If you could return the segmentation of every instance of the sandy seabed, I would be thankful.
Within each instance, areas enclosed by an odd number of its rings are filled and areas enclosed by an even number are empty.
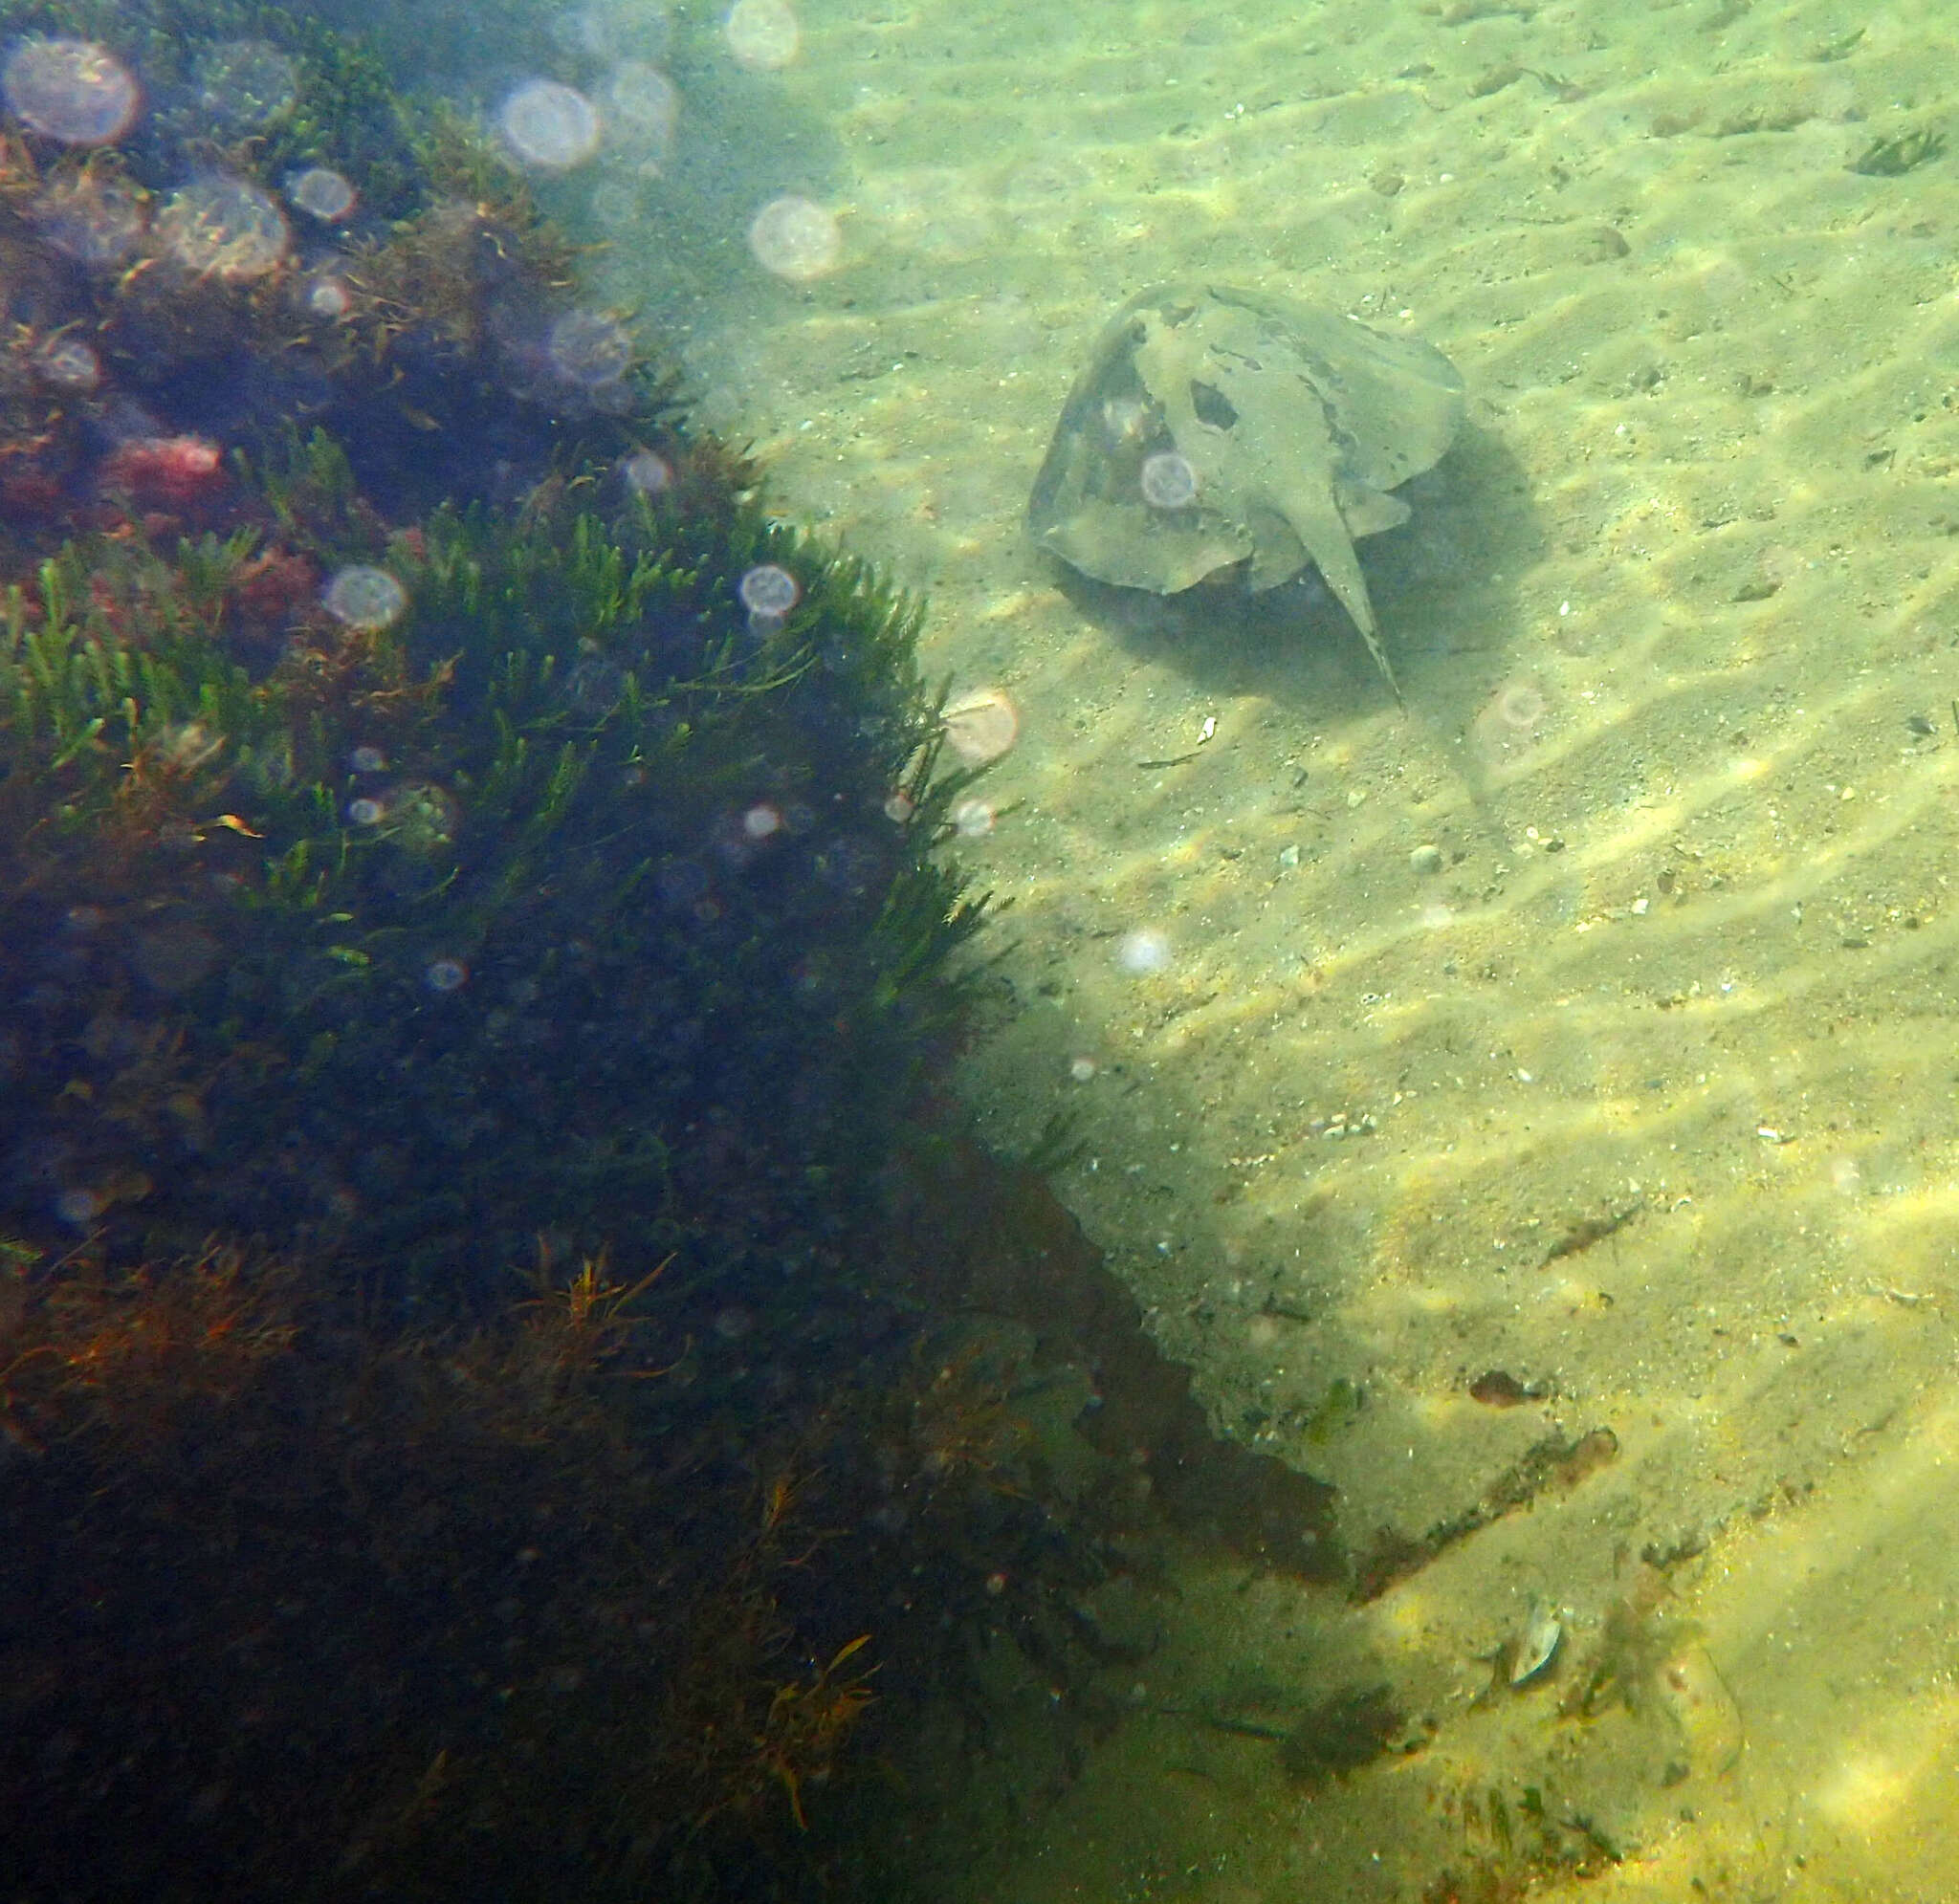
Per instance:
[[[1514,1896],[1944,1899],[1959,1895],[1959,1525],[1953,846],[1959,828],[1959,155],[1876,177],[1851,168],[1876,141],[1949,123],[1959,73],[1939,10],[1711,0],[1606,6],[869,4],[810,0],[797,63],[754,80],[812,134],[799,188],[841,220],[839,268],[800,291],[753,273],[699,326],[692,361],[710,421],[758,444],[785,510],[844,536],[932,600],[928,665],[1018,705],[1021,738],[980,789],[996,820],[961,855],[1013,910],[1001,970],[1020,1006],[965,1067],[991,1140],[1016,1149],[1067,1109],[1090,1148],[1059,1184],[1226,1428],[1338,1483],[1354,1548],[1469,1514],[1541,1443],[1609,1429],[1618,1457],[1480,1528],[1369,1602],[1227,1570],[1185,1582],[1127,1723],[1078,1784],[946,1893],[980,1898],[1395,1899]],[[1327,303],[1446,350],[1471,391],[1464,438],[1409,493],[1415,519],[1361,550],[1408,704],[1398,711],[1324,592],[1295,590],[1281,614],[1128,602],[1068,586],[1024,535],[1024,501],[1066,390],[1106,314],[1148,283],[1195,274]],[[1293,1708],[1365,1682],[1390,1685],[1422,1748],[1307,1789],[1280,1775],[1271,1745],[1189,1715]],[[1565,1630],[1552,1673],[1491,1698],[1492,1658],[1549,1611]],[[1468,1393],[1492,1369],[1532,1393],[1505,1409]],[[609,268],[627,292],[648,261],[627,248]]]

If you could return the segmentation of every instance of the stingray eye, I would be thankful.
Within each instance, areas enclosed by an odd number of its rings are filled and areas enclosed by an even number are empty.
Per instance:
[[[1193,381],[1191,387],[1192,407],[1200,422],[1219,429],[1230,429],[1238,421],[1238,412],[1222,391],[1211,385]]]
[[[1108,398],[1103,405],[1103,423],[1108,441],[1113,446],[1141,442],[1148,423],[1148,413],[1143,403],[1133,397],[1124,396]]]

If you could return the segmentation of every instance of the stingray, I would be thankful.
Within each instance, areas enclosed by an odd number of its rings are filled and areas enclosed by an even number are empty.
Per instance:
[[[1171,596],[1222,572],[1241,570],[1253,592],[1273,588],[1312,563],[1348,611],[1391,688],[1399,697],[1354,549],[1354,540],[1406,522],[1410,508],[1391,492],[1438,462],[1456,435],[1464,414],[1464,383],[1446,357],[1420,339],[1384,336],[1342,315],[1254,292],[1197,282],[1151,288],[1132,298],[1107,324],[1067,401],[1028,505],[1035,538],[1076,569],[1102,581]]]

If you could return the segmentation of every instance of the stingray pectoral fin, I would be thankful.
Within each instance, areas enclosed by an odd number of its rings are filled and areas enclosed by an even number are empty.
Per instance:
[[[1400,692],[1376,627],[1371,602],[1347,524],[1329,493],[1322,490],[1317,495],[1296,493],[1285,498],[1285,516],[1332,590],[1348,610],[1383,676],[1399,702]]]
[[[1188,512],[1187,521],[1136,505],[1119,504],[1090,497],[1038,536],[1041,544],[1085,574],[1108,583],[1166,595],[1179,593],[1219,570],[1242,561],[1248,552],[1248,536],[1199,512]]]
[[[1410,519],[1410,507],[1398,496],[1362,484],[1341,484],[1336,493],[1339,511],[1352,541],[1400,526]]]

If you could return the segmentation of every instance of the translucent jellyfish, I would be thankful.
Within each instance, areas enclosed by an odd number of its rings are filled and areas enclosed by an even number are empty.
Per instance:
[[[199,275],[242,282],[275,270],[287,253],[289,235],[285,219],[269,194],[243,180],[220,178],[199,182],[173,193],[157,217],[156,233],[165,249],[187,269]]]
[[[135,934],[130,947],[130,963],[139,975],[155,990],[176,996],[192,989],[220,965],[224,949],[215,937],[187,923],[167,923]]]
[[[135,120],[141,94],[135,78],[105,48],[94,42],[69,38],[26,39],[12,50],[0,72],[0,98],[30,129],[69,145],[101,145],[118,142]]]
[[[55,388],[84,393],[94,390],[101,378],[99,361],[95,350],[78,338],[62,336],[50,339],[34,356],[34,371],[44,383]]]
[[[970,766],[983,765],[1003,755],[1013,745],[1018,735],[1019,716],[1013,702],[1001,689],[989,687],[977,690],[946,708],[942,718],[947,744],[963,763]]]
[[[620,321],[599,313],[573,310],[556,319],[546,339],[546,351],[558,373],[569,382],[592,388],[619,383],[632,363],[632,344],[629,333]]]
[[[1497,719],[1508,728],[1520,733],[1533,731],[1544,717],[1547,704],[1541,689],[1529,681],[1508,684],[1493,698],[1492,707]]]
[[[359,745],[351,751],[348,763],[351,771],[359,774],[369,775],[385,772],[387,768],[387,757],[381,748],[371,745]]]
[[[637,181],[624,171],[611,171],[593,186],[586,202],[592,222],[601,230],[621,237],[644,229],[643,196]],[[657,175],[659,167],[649,160],[643,169]]]
[[[590,653],[583,656],[566,674],[562,692],[566,704],[581,715],[595,719],[602,717],[617,706],[626,689],[625,671],[602,654]]]
[[[387,835],[392,844],[413,858],[426,860],[445,853],[452,844],[462,819],[459,804],[446,789],[429,781],[404,782],[387,792],[385,798]]]
[[[748,570],[741,578],[737,592],[744,606],[754,615],[781,620],[793,608],[800,598],[800,587],[793,576],[776,564],[761,564]]]
[[[407,594],[401,583],[386,571],[367,565],[350,565],[334,574],[320,598],[328,612],[352,629],[371,632],[387,626],[399,618],[407,606]]]
[[[349,823],[358,827],[366,828],[378,825],[385,816],[386,809],[382,799],[369,796],[363,796],[349,801],[345,810],[345,816]]]
[[[781,811],[770,802],[759,802],[744,812],[740,819],[743,835],[751,841],[763,841],[781,831],[785,823]]]
[[[130,254],[143,231],[144,216],[142,201],[133,186],[88,170],[55,178],[33,207],[32,214],[52,248],[77,262],[93,266],[118,266]]]
[[[763,269],[793,283],[811,282],[833,270],[841,255],[842,238],[839,223],[830,213],[806,198],[785,194],[767,203],[751,223],[747,239],[752,252]]]
[[[996,811],[990,802],[975,798],[958,802],[949,815],[957,837],[968,839],[984,837],[992,831],[996,823]]]
[[[315,280],[307,289],[304,301],[307,309],[316,317],[331,321],[337,321],[346,317],[352,307],[352,297],[345,284],[337,278],[328,275]]]
[[[750,71],[776,71],[787,67],[795,58],[800,46],[800,29],[795,12],[785,0],[736,0],[723,22],[724,38],[737,64]]]
[[[1532,752],[1545,736],[1550,709],[1545,691],[1534,679],[1521,677],[1503,683],[1478,711],[1470,723],[1469,737],[1475,754],[1486,768],[1518,760]]]
[[[324,223],[337,223],[345,219],[353,210],[357,198],[356,188],[343,175],[327,167],[313,166],[288,174],[284,184],[285,194],[290,203],[309,215]]]
[[[642,449],[626,459],[621,471],[628,485],[641,495],[657,496],[671,486],[673,473],[669,464],[656,453],[649,449]]]
[[[1193,468],[1183,456],[1173,450],[1155,453],[1145,459],[1140,470],[1140,486],[1145,500],[1151,507],[1166,510],[1186,508],[1196,498],[1197,481]]]
[[[439,994],[449,994],[460,989],[468,980],[469,969],[463,961],[451,957],[440,957],[431,961],[425,969],[424,980],[429,989]]]
[[[201,109],[227,131],[265,127],[290,111],[297,97],[297,67],[290,57],[263,40],[243,39],[207,45],[195,57],[191,74]]]
[[[1172,952],[1168,937],[1158,930],[1145,928],[1130,932],[1118,943],[1116,956],[1120,969],[1134,976],[1148,976],[1166,971],[1172,960]]]
[[[60,1191],[55,1200],[55,1209],[58,1220],[80,1229],[94,1221],[109,1206],[109,1199],[92,1188],[73,1187]]]
[[[606,122],[614,134],[632,148],[636,157],[657,167],[664,164],[671,153],[679,116],[680,96],[672,81],[661,70],[640,61],[624,61],[613,71],[605,91]]]
[[[583,93],[558,82],[535,78],[518,86],[503,100],[496,120],[505,144],[521,163],[545,170],[566,170],[591,160],[600,143],[601,124],[597,110]]]

